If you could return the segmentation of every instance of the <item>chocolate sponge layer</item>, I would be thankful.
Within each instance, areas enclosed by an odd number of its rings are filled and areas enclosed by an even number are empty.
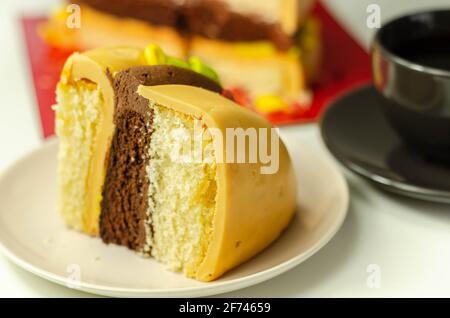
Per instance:
[[[227,5],[221,1],[201,0],[187,2],[182,5],[173,0],[122,0],[118,1],[102,0],[71,0],[72,3],[85,4],[100,11],[124,18],[128,17],[141,20],[152,24],[169,26],[190,34],[196,34],[215,39],[219,39],[232,42],[254,41],[267,40],[272,41],[280,50],[286,50],[293,46],[293,41],[291,37],[283,32],[279,24],[267,23],[261,20],[256,16],[246,16],[230,11]]]
[[[115,94],[115,104],[114,119],[115,129],[110,149],[102,195],[100,222],[100,236],[104,242],[127,246],[131,249],[148,253],[144,248],[150,225],[146,228],[146,223],[150,224],[149,216],[148,195],[149,182],[147,176],[146,168],[149,163],[149,147],[151,139],[153,113],[146,99],[137,94],[137,89],[139,85],[149,86],[171,84],[193,85],[219,93],[223,90],[217,83],[204,76],[189,70],[167,65],[159,65],[157,66],[148,66],[134,67],[118,73],[113,80],[113,86]]]

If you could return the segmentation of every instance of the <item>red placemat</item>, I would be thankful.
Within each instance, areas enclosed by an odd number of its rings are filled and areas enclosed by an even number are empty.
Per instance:
[[[307,110],[290,114],[276,114],[269,116],[269,120],[278,125],[301,123],[309,122],[317,119],[329,100],[354,86],[369,81],[371,77],[369,56],[359,45],[336,21],[326,10],[322,5],[318,4],[313,13],[321,20],[323,31],[324,57],[321,80],[313,89],[314,97],[313,103]],[[42,17],[23,17],[22,21],[35,90],[44,137],[51,136],[54,132],[54,114],[50,107],[55,103],[54,91],[64,62],[71,52],[51,47],[41,40],[36,31],[38,24],[46,19]]]

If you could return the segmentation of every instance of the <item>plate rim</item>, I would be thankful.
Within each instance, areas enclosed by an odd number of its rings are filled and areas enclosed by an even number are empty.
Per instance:
[[[347,159],[338,148],[331,143],[329,135],[326,131],[325,122],[328,117],[331,110],[338,107],[338,104],[349,98],[354,94],[363,92],[373,87],[373,84],[365,84],[353,88],[341,95],[331,101],[323,113],[319,122],[320,130],[320,134],[323,141],[327,148],[342,165],[350,171],[362,177],[385,190],[389,192],[405,196],[430,202],[445,203],[450,203],[450,191],[432,189],[388,178],[377,174],[369,170],[358,164],[357,160]]]
[[[303,143],[302,147],[306,148],[316,156],[321,158],[322,163],[327,166],[332,171],[342,193],[342,210],[338,219],[322,237],[309,249],[304,253],[289,259],[277,265],[249,275],[213,284],[208,287],[208,283],[199,286],[180,288],[149,289],[135,288],[110,287],[93,283],[81,281],[74,286],[74,282],[65,277],[46,270],[30,263],[18,256],[6,246],[0,238],[0,252],[8,258],[11,262],[25,270],[39,277],[68,288],[93,294],[105,296],[124,297],[200,297],[217,295],[249,287],[271,279],[288,271],[295,267],[312,256],[329,243],[341,228],[345,220],[348,213],[350,201],[350,195],[348,183],[338,166],[334,161],[327,157],[325,153],[321,154],[302,140],[296,140],[296,142]],[[10,173],[11,173],[31,156],[37,152],[44,151],[48,148],[53,147],[59,140],[55,137],[50,137],[20,157],[0,172],[0,183]]]

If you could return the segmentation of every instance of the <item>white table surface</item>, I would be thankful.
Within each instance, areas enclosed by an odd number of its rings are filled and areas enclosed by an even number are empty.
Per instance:
[[[351,189],[351,203],[348,216],[342,228],[333,240],[312,258],[287,273],[259,285],[224,295],[230,297],[392,297],[398,296],[411,297],[450,297],[450,206],[422,202],[391,195],[377,189],[349,173],[345,173]],[[26,152],[42,143],[33,90],[31,83],[18,17],[21,12],[44,13],[56,0],[1,0],[0,5],[0,110],[0,171]],[[398,14],[419,9],[435,7],[450,7],[450,0],[323,0],[327,6],[364,47],[368,47],[374,31],[366,27],[366,9],[369,3],[379,3],[383,21]],[[22,270],[0,255],[0,297],[82,297],[90,295],[53,284]],[[284,127],[283,132],[309,141],[313,145],[326,152],[319,135],[316,125]],[[367,282],[368,276],[367,269],[370,264],[376,264],[380,270],[380,288],[369,288]]]

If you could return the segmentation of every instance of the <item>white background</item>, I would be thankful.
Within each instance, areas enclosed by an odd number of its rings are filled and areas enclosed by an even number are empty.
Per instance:
[[[350,186],[352,199],[348,217],[342,228],[335,238],[314,257],[287,273],[264,283],[222,296],[263,297],[384,297],[401,296],[450,297],[450,206],[426,203],[391,195],[378,190],[353,175],[346,173]],[[18,17],[24,12],[35,14],[45,12],[57,1],[51,0],[1,0],[0,8],[0,172],[19,157],[42,142],[39,123],[37,119],[34,95],[25,54],[24,45]],[[375,2],[381,6],[382,19],[386,20],[399,14],[426,8],[450,7],[450,0],[372,0],[324,0],[325,4],[348,30],[365,48],[369,47],[373,31],[366,27],[366,7]],[[0,297],[41,297],[92,296],[55,285],[22,270],[0,255]],[[283,132],[307,140],[313,145],[325,151],[316,125],[284,127]],[[366,281],[368,276],[367,267],[371,264],[377,264],[381,270],[381,288],[368,288]]]

